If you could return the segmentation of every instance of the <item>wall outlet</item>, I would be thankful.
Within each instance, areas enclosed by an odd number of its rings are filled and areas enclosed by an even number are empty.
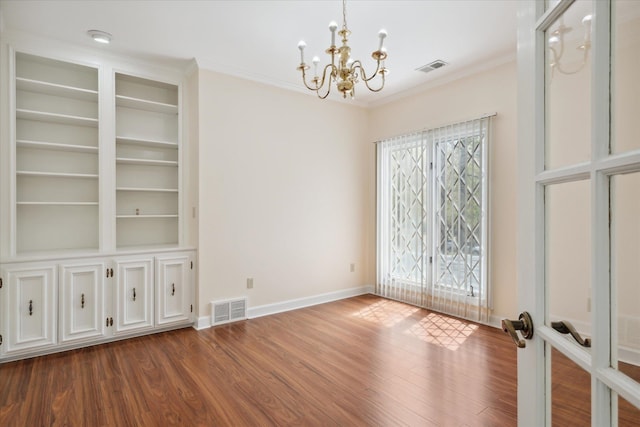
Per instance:
[[[351,263],[350,266],[350,272],[353,272],[351,273],[355,272],[355,263]]]
[[[252,289],[254,285],[253,280],[253,278],[247,278],[246,283],[247,289]]]

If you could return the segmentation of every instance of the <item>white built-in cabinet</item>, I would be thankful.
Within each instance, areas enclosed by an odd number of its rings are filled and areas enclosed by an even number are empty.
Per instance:
[[[115,329],[114,333],[119,334],[131,331],[148,329],[153,328],[153,258],[149,257],[116,261],[116,310]]]
[[[57,288],[58,280],[55,266],[43,264],[33,264],[29,266],[22,266],[7,270],[2,273],[2,313],[2,324],[4,330],[1,347],[6,354],[19,353],[27,353],[32,351],[49,349],[57,344],[56,321],[58,311],[57,306]]]
[[[3,133],[1,152],[7,154],[0,169],[0,188],[3,207],[0,224],[7,240],[0,247],[0,361],[54,352],[192,324],[193,318],[195,250],[182,241],[182,175],[181,73],[171,73],[166,79],[152,68],[150,74],[137,67],[130,73],[120,64],[55,59],[7,47],[3,56],[4,86],[9,88],[1,98],[8,112],[10,132]]]
[[[156,256],[155,275],[157,283],[155,297],[156,316],[155,325],[164,325],[189,321],[191,318],[192,303],[191,302],[191,286],[188,284],[192,282],[192,262],[188,253],[180,255],[173,254]]]
[[[132,336],[183,325],[190,325],[193,320],[193,267],[195,251],[161,253],[153,255],[146,254],[72,260],[64,259],[45,262],[32,262],[4,264],[0,272],[1,281],[0,296],[2,314],[2,340],[0,358],[12,358],[40,354],[103,342],[128,335]]]
[[[107,273],[105,260],[97,260],[81,260],[73,262],[65,261],[59,267],[60,280],[59,303],[60,316],[59,339],[60,343],[78,342],[100,338],[105,335],[106,319],[105,314],[107,302],[105,298],[105,277]]]

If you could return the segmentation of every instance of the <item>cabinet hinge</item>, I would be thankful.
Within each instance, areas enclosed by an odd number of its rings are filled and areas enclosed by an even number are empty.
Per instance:
[[[190,307],[190,311],[193,312],[193,306],[191,303]]]
[[[431,256],[429,256],[429,263],[432,264],[433,262],[433,257]]]

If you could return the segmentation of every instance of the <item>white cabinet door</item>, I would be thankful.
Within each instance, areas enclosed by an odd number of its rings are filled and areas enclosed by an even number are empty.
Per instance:
[[[104,336],[105,321],[104,296],[104,282],[107,270],[104,262],[98,261],[83,263],[65,264],[61,265],[60,274],[60,343],[97,338]]]
[[[162,256],[156,257],[156,325],[159,326],[176,323],[187,322],[191,321],[191,282],[191,260],[190,253],[182,254],[169,254]]]
[[[153,286],[154,280],[153,273],[154,257],[145,257],[143,258],[133,258],[119,259],[115,260],[116,270],[116,303],[115,334],[134,332],[153,328]]]
[[[4,332],[3,337],[3,343],[4,353],[8,355],[40,350],[55,346],[57,341],[56,331],[57,305],[56,297],[57,293],[56,265],[28,265],[6,267],[3,276],[5,284],[1,290]]]

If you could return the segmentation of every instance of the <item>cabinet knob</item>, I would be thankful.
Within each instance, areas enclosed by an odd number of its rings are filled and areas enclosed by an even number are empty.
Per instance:
[[[133,297],[133,301],[137,300],[136,299],[136,290],[134,286],[132,295]]]
[[[85,295],[83,292],[81,295],[81,308],[84,308],[85,302]]]
[[[32,316],[33,312],[33,302],[31,299],[29,302],[29,315]]]
[[[175,294],[175,285],[176,284],[172,283],[172,291],[171,296],[174,296]]]

